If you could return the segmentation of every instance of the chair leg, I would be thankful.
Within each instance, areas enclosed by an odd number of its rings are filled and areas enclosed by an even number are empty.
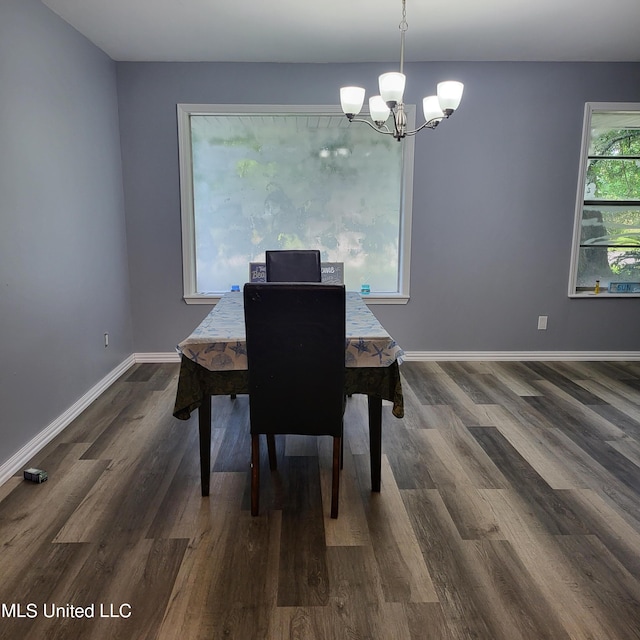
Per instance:
[[[260,458],[260,451],[259,434],[252,434],[251,439],[252,448],[251,463],[251,516],[257,516],[259,512],[259,492],[260,476],[259,472]]]
[[[332,488],[331,511],[331,518],[338,518],[339,489],[340,469],[342,438],[339,436],[335,436],[333,442],[333,453],[332,476]]]
[[[372,492],[380,492],[381,482],[381,430],[382,400],[381,396],[369,395],[368,400],[369,431],[370,447],[371,487]]]
[[[274,434],[267,434],[266,436],[267,442],[269,463],[271,472],[277,469],[277,462],[275,442],[275,438]]]

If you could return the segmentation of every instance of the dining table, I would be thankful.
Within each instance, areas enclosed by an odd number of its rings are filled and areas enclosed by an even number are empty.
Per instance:
[[[193,411],[198,410],[201,480],[202,496],[209,496],[211,465],[211,434],[212,422],[211,395],[228,395],[232,398],[249,392],[243,292],[224,293],[215,306],[191,334],[176,346],[181,358],[176,397],[173,415],[180,420],[189,420]],[[345,398],[361,393],[368,396],[369,439],[371,459],[371,491],[380,492],[382,430],[382,400],[392,403],[392,415],[399,419],[405,415],[399,366],[403,360],[404,352],[367,306],[359,292],[346,291]],[[286,411],[286,391],[282,409]]]

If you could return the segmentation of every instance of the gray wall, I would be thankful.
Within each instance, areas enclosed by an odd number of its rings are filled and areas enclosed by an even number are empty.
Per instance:
[[[115,63],[36,0],[2,0],[0,7],[0,233],[0,460],[2,464],[133,352],[117,108]],[[103,332],[111,333],[111,347],[103,348]]]
[[[640,299],[574,300],[567,298],[569,266],[584,105],[586,101],[640,101],[640,64],[540,63],[416,63],[407,65],[407,102],[419,104],[423,94],[432,92],[438,80],[451,77],[465,82],[465,95],[459,112],[435,131],[420,133],[416,140],[414,181],[411,301],[405,306],[375,306],[374,311],[406,351],[599,351],[640,349]],[[257,103],[318,104],[337,103],[339,86],[364,82],[370,94],[384,65],[342,65],[118,63],[118,83],[131,280],[135,351],[168,351],[202,319],[210,307],[188,306],[182,301],[179,185],[175,103]],[[537,331],[537,315],[549,315],[548,331]]]
[[[182,300],[182,286],[176,108],[177,102],[335,104],[340,85],[363,82],[371,92],[384,65],[302,65],[115,63],[36,0],[4,0],[0,5],[0,278],[0,465],[35,436],[133,352],[168,352],[209,311],[207,306],[187,306]],[[406,350],[637,350],[640,300],[569,300],[566,296],[583,106],[584,101],[640,101],[640,64],[559,64],[427,63],[407,65],[409,80],[407,101],[415,103],[441,79],[452,75],[466,83],[466,95],[458,115],[434,132],[421,133],[416,142],[411,301],[405,306],[377,306],[374,310]],[[537,315],[549,315],[549,331],[536,331]],[[103,332],[111,333],[111,347],[103,347]]]

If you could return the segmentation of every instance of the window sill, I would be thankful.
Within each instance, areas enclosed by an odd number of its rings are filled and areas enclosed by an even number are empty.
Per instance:
[[[590,298],[600,298],[604,299],[613,298],[640,298],[640,293],[617,293],[601,292],[597,294],[593,292],[577,292],[569,294],[569,298],[575,299]]]
[[[393,304],[407,304],[409,300],[409,295],[405,294],[390,294],[370,294],[361,296],[364,302],[368,305],[382,304],[386,305]]]
[[[368,305],[408,304],[409,298],[408,294],[389,294],[370,294],[362,296],[363,301]],[[186,304],[192,305],[200,304],[215,305],[224,294],[222,293],[214,293],[210,294],[197,294],[185,295],[183,298]]]

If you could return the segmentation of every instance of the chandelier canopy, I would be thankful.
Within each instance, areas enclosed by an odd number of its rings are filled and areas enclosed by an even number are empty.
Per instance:
[[[385,73],[379,76],[379,87],[380,95],[369,97],[369,111],[371,120],[356,118],[362,109],[365,96],[365,88],[353,86],[342,87],[340,91],[341,107],[350,122],[361,122],[367,124],[379,133],[393,136],[396,140],[400,141],[407,136],[412,136],[425,128],[433,129],[444,119],[449,117],[459,106],[464,88],[462,83],[457,81],[445,81],[437,84],[437,94],[423,98],[423,111],[425,122],[415,130],[407,130],[407,118],[403,99],[406,77],[403,72],[405,35],[408,28],[406,17],[406,0],[402,0],[402,20],[399,25],[401,33],[400,71]],[[393,129],[389,128],[386,121],[393,115]]]

